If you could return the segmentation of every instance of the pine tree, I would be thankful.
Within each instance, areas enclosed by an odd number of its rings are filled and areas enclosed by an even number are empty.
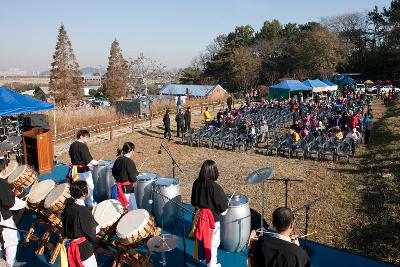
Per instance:
[[[128,62],[123,58],[122,51],[117,40],[114,40],[111,46],[109,59],[109,63],[107,68],[106,79],[103,84],[103,94],[107,97],[114,103],[116,100],[127,96],[129,91],[129,79]]]
[[[63,24],[61,25],[59,31],[57,45],[53,57],[54,60],[51,64],[52,68],[50,72],[50,80],[49,85],[50,95],[55,98],[55,102],[65,106],[70,100],[81,96],[81,88],[83,84],[79,67],[79,65],[76,60],[75,54],[68,36]]]

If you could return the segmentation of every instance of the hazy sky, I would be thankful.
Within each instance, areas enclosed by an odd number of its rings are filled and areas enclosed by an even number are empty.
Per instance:
[[[250,24],[258,31],[265,20],[277,19],[284,23],[290,22],[303,23],[327,16],[332,16],[350,12],[371,10],[376,4],[380,7],[389,5],[391,0],[195,0],[149,0],[145,1],[125,0],[112,1],[88,0],[13,0],[0,0],[0,71],[10,68],[18,68],[26,70],[46,70],[50,65],[56,42],[59,25],[64,23],[81,67],[101,65],[106,66],[111,43],[114,38],[118,39],[126,57],[137,55],[141,52],[159,60],[171,68],[187,66],[193,57],[205,48],[218,34],[227,33],[234,30],[235,26]]]

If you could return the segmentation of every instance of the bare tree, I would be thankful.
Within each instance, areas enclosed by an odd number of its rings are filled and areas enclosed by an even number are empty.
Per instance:
[[[147,85],[150,80],[156,80],[160,79],[165,78],[166,74],[166,66],[159,61],[146,56],[142,53],[140,53],[139,56],[133,59],[131,57],[129,60],[129,80],[135,96],[147,95]]]

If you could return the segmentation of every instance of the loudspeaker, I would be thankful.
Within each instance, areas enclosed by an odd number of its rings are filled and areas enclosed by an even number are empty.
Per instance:
[[[23,119],[23,124],[25,128],[29,128],[38,127],[46,129],[50,128],[49,127],[48,116],[44,114],[32,114],[28,115],[25,115]]]

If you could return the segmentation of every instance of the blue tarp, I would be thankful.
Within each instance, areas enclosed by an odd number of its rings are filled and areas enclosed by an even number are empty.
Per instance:
[[[314,88],[327,87],[328,85],[320,80],[319,79],[313,80],[309,80],[309,79],[303,82],[303,84],[305,84],[307,86]]]
[[[286,90],[291,92],[298,91],[310,91],[313,89],[310,87],[305,85],[298,80],[285,80],[280,83],[269,87],[271,89]]]
[[[31,97],[22,95],[7,87],[0,87],[0,116],[6,116],[16,114],[24,113],[35,112],[53,109],[54,105],[51,103],[35,99]]]

